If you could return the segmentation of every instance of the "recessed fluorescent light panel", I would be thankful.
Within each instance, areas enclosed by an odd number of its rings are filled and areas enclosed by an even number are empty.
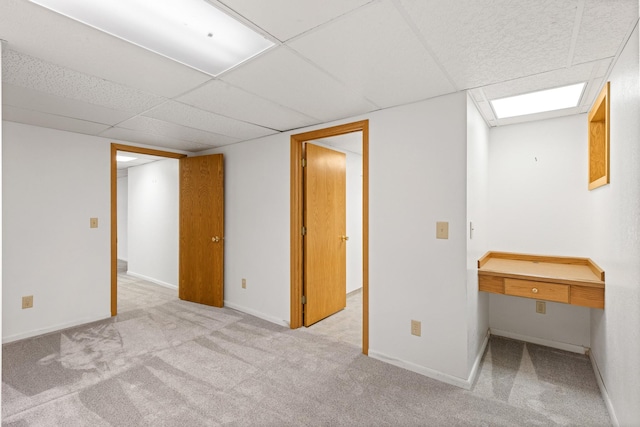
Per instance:
[[[228,15],[205,0],[31,0],[32,2],[159,54],[211,75],[216,76],[230,69],[273,46],[274,43],[252,29]]]
[[[490,101],[497,118],[501,119],[563,109],[574,107],[578,105],[586,83],[585,82],[576,84],[509,97],[493,100]]]
[[[120,155],[116,155],[116,161],[119,162],[127,162],[132,161],[137,159],[138,158],[126,156]]]

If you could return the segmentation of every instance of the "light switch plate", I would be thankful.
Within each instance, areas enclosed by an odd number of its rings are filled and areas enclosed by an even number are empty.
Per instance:
[[[98,218],[90,218],[90,228],[98,228]]]
[[[448,239],[448,226],[449,226],[448,222],[437,222],[436,225],[436,238],[439,239]]]

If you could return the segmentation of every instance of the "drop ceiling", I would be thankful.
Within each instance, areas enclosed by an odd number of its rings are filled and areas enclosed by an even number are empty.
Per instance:
[[[587,112],[619,53],[638,20],[638,0],[465,0],[447,1],[425,0],[270,0],[230,0],[210,1],[276,42],[275,47],[215,78],[23,0],[1,0],[0,5],[0,39],[4,40],[2,60],[3,116],[5,120],[188,152],[200,151],[457,92],[468,91],[489,126]],[[496,119],[488,100],[585,81],[587,85],[579,107],[520,118]]]

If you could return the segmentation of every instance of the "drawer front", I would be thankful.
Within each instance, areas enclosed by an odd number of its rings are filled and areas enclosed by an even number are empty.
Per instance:
[[[478,275],[479,291],[491,292],[495,293],[504,294],[504,280],[502,277],[492,276]]]
[[[510,295],[536,299],[566,303],[569,303],[569,285],[555,283],[551,283],[514,279],[505,278],[505,294]]]
[[[571,285],[571,295],[570,302],[572,305],[576,305],[604,309],[604,288],[589,287],[585,286]]]

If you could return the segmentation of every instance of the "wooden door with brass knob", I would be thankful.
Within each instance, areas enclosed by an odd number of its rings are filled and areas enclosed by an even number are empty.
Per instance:
[[[346,232],[346,154],[313,144],[305,143],[306,165],[304,169],[304,224],[306,231],[304,238],[303,265],[304,273],[303,290],[306,301],[303,311],[304,325],[308,326],[345,308],[346,304],[346,247],[348,239]]]
[[[180,160],[180,248],[179,271],[179,299],[222,308],[224,300],[224,167],[222,154],[184,158]]]

